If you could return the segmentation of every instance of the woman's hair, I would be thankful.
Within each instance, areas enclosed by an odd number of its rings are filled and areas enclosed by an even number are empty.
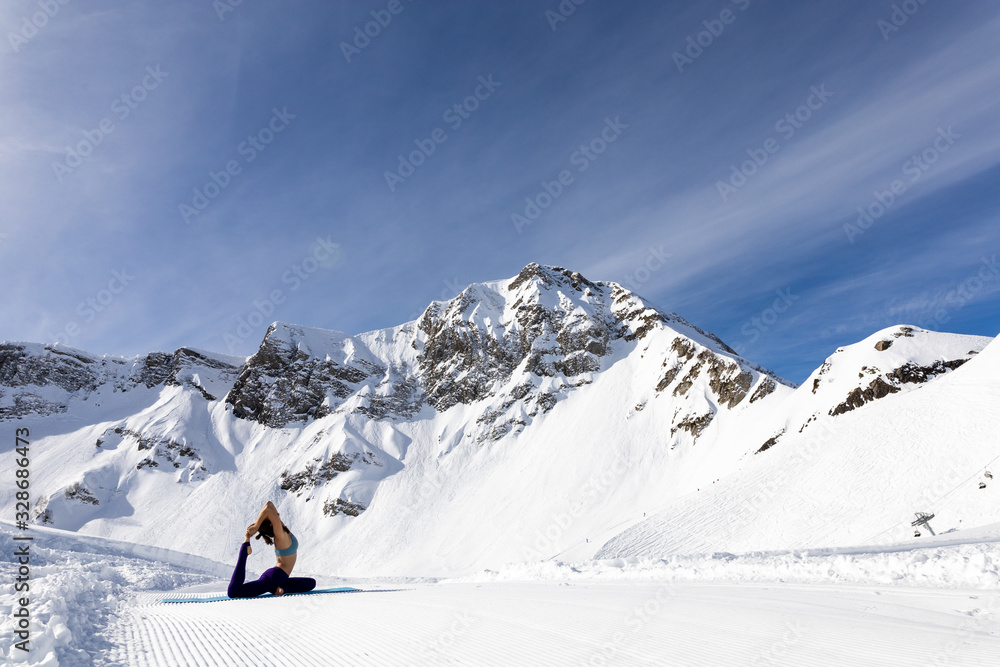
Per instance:
[[[258,539],[264,538],[263,539],[267,545],[274,545],[274,537],[273,526],[270,519],[265,519],[258,528],[258,532],[255,538]],[[282,522],[282,526],[287,533],[291,534],[290,529]]]

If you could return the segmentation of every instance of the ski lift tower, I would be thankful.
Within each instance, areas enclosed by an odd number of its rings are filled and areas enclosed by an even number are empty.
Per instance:
[[[916,519],[910,525],[914,527],[924,526],[929,530],[932,536],[936,535],[930,526],[929,521],[934,518],[935,514],[929,514],[922,512],[915,513]]]

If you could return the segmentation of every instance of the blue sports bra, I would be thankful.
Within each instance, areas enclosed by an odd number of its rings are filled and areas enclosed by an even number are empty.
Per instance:
[[[289,533],[292,539],[292,542],[289,548],[283,549],[278,549],[275,545],[275,552],[276,556],[280,557],[293,555],[297,552],[298,544],[297,538],[293,534]]]

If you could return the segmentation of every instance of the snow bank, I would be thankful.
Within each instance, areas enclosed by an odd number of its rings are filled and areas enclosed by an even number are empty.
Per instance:
[[[0,637],[8,664],[48,666],[86,664],[123,664],[113,656],[117,647],[111,636],[111,627],[131,598],[139,591],[170,591],[185,586],[217,580],[223,565],[171,551],[72,535],[63,531],[33,529],[31,533],[35,539],[30,543],[30,590],[16,594],[12,584],[0,589],[0,607],[4,616],[0,622]],[[19,597],[29,597],[31,618],[29,652],[14,647],[15,622],[11,615]],[[4,554],[14,554],[14,532],[7,524],[0,524],[0,544]],[[15,581],[18,565],[5,558],[0,564],[0,574],[7,583]],[[94,662],[94,656],[103,656],[107,662]]]
[[[679,582],[769,582],[818,584],[885,584],[907,586],[1000,590],[1000,543],[970,543],[926,548],[891,548],[865,552],[855,549],[836,549],[778,552],[759,552],[736,555],[728,553],[678,555],[660,559],[636,558],[597,560],[571,564],[553,561],[511,564],[497,571],[487,570],[478,574],[448,581],[479,582],[556,580],[623,580]]]

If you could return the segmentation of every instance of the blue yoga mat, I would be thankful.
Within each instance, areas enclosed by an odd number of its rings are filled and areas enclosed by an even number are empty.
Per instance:
[[[168,598],[161,599],[162,603],[211,602],[238,599],[246,600],[292,596],[297,595],[306,595],[330,593],[356,592],[360,589],[346,587],[334,588],[318,589],[302,593],[289,593],[279,596],[268,593],[254,598],[229,598],[228,596],[204,597]]]

